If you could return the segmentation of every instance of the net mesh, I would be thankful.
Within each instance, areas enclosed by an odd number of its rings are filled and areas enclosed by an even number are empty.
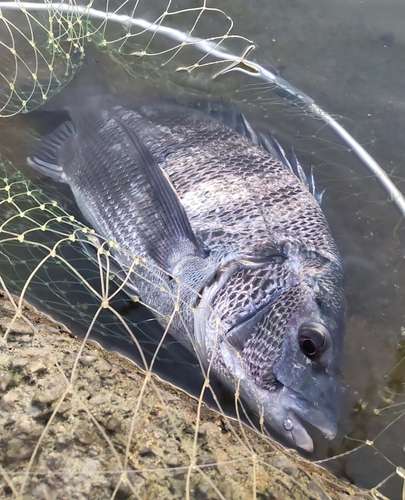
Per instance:
[[[285,452],[269,438],[252,433],[237,420],[227,417],[218,405],[219,416],[208,414],[203,405],[208,390],[215,404],[217,397],[208,369],[202,378],[197,361],[170,350],[173,339],[165,344],[166,330],[160,340],[147,337],[141,340],[134,332],[146,333],[145,324],[150,318],[134,322],[122,311],[122,302],[117,297],[123,283],[114,287],[102,258],[108,259],[111,242],[104,241],[63,208],[63,203],[54,201],[20,174],[3,177],[0,192],[1,215],[1,283],[5,293],[1,307],[8,312],[1,326],[4,331],[3,339],[12,351],[3,362],[9,373],[28,379],[35,389],[17,387],[3,374],[4,390],[3,409],[13,408],[13,418],[5,417],[12,437],[2,442],[5,461],[12,464],[11,472],[2,471],[6,492],[36,498],[45,486],[51,489],[49,475],[60,476],[68,491],[90,488],[97,499],[106,486],[109,492],[99,498],[114,498],[117,493],[140,498],[149,495],[194,498],[196,493],[211,498],[241,498],[258,497],[274,486],[273,469],[279,480],[279,493],[286,496],[291,490],[291,473],[303,481],[308,477],[322,483],[321,490],[336,496],[337,488],[332,477],[321,469],[306,470],[297,454]],[[194,377],[200,376],[201,393],[196,403],[167,390],[151,373],[161,370],[159,362]],[[85,331],[83,343],[72,342],[25,305],[24,299],[37,303],[46,299],[46,309],[58,317],[74,317],[76,327]],[[125,344],[120,351],[138,363],[143,371],[138,371],[121,360],[106,358],[88,340],[92,339],[103,345],[102,336],[117,337]],[[78,459],[79,475],[74,478],[67,472],[73,464],[57,456],[53,449],[56,433],[59,450],[67,454],[72,447],[71,437],[84,449]],[[98,245],[99,266],[82,250],[81,241]],[[92,461],[89,456],[107,456],[100,470],[100,459],[93,461],[94,470],[83,470]],[[131,273],[142,264],[142,259],[135,257]],[[180,312],[174,296],[172,318]],[[16,406],[16,399],[25,391],[28,395]],[[302,495],[306,494],[304,486],[295,485]],[[56,345],[45,335],[57,337]],[[30,349],[17,350],[25,343]],[[48,471],[51,461],[55,468]]]
[[[83,52],[84,31],[81,20],[74,14],[54,10],[50,2],[45,2],[39,12],[33,12],[25,8],[23,4],[10,2],[10,6],[5,5],[0,8],[0,56],[2,63],[0,74],[0,116],[10,116],[17,113],[31,111],[47,100],[53,93],[70,80],[78,64],[78,54]]]
[[[3,338],[0,379],[2,415],[1,477],[4,496],[19,498],[43,498],[60,493],[62,483],[66,496],[113,498],[265,498],[270,490],[281,498],[361,496],[405,498],[404,443],[395,438],[404,424],[403,372],[405,355],[403,339],[394,346],[397,362],[383,381],[379,380],[377,403],[373,406],[360,397],[352,411],[363,414],[368,427],[351,429],[337,448],[328,448],[320,462],[348,479],[354,474],[360,485],[374,488],[367,494],[339,483],[323,469],[311,466],[295,453],[284,449],[263,433],[250,431],[241,423],[249,418],[237,394],[221,398],[219,387],[193,356],[175,342],[155,320],[156,313],[140,302],[135,309],[121,289],[131,274],[146,264],[135,255],[127,276],[118,281],[110,270],[112,244],[84,225],[69,195],[62,195],[59,188],[30,181],[2,157],[0,164],[0,281],[3,292],[1,305]],[[82,5],[71,2],[41,3],[0,2],[0,115],[4,117],[36,109],[69,82],[82,64],[85,43],[92,41],[131,74],[163,83],[168,89],[207,96],[225,96],[261,110],[263,119],[281,116],[283,96],[277,101],[272,82],[262,83],[254,79],[254,68],[248,58],[253,45],[248,39],[234,34],[232,20],[222,11],[202,1],[190,2],[106,2]],[[364,180],[347,168],[347,183],[337,191],[342,202],[349,197],[369,201]],[[82,339],[73,339],[62,327],[28,307],[26,301],[50,314]],[[305,151],[308,140],[321,136],[319,124],[299,142],[298,150]],[[353,472],[356,463],[363,461],[369,464],[367,478]],[[319,160],[330,139],[318,141],[314,154]],[[173,295],[173,308],[169,323],[179,314],[178,298]],[[98,349],[97,344],[122,354],[119,359]],[[359,193],[351,187],[353,178],[362,184]],[[325,183],[337,183],[329,168]],[[88,244],[96,250],[96,259],[88,253]],[[380,224],[385,224],[389,217],[383,213]],[[209,413],[202,401],[217,411]],[[195,397],[190,399],[176,387]],[[123,360],[124,355],[137,365]]]
[[[0,42],[2,66],[0,74],[0,116],[10,116],[17,113],[31,111],[41,105],[70,80],[81,65],[85,41],[92,41],[126,67],[128,71],[146,78],[161,79],[163,74],[167,78],[175,80],[175,85],[192,86],[205,92],[212,83],[212,77],[241,62],[254,45],[248,39],[232,33],[233,21],[222,10],[207,6],[207,2],[195,2],[195,6],[190,9],[189,2],[158,1],[153,3],[144,1],[126,1],[122,3],[106,1],[93,1],[84,6],[71,1],[58,3],[46,1],[42,3],[14,1],[0,3]],[[228,58],[231,52],[242,53],[236,60]],[[186,26],[188,30],[180,31],[176,26]]]

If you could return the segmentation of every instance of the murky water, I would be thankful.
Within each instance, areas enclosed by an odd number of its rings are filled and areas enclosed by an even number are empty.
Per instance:
[[[342,460],[328,462],[332,469],[358,484],[370,487],[393,472],[389,461],[405,466],[405,417],[386,429],[405,409],[404,386],[404,350],[398,347],[404,323],[405,277],[404,225],[395,210],[386,202],[386,198],[366,172],[341,156],[331,135],[322,143],[313,143],[310,139],[297,142],[308,152],[314,164],[321,164],[328,195],[327,203],[331,210],[330,219],[346,265],[349,310],[348,325],[343,362],[343,372],[348,388],[341,424],[341,436],[348,435],[351,439],[372,440],[383,432],[375,442],[377,448],[387,459],[377,458],[374,450],[368,446]],[[244,5],[244,14],[233,5],[234,13],[230,12],[238,29],[258,42],[285,79],[308,94],[327,111],[338,116],[341,123],[354,135],[391,175],[400,187],[404,187],[405,169],[402,137],[405,123],[403,89],[405,78],[402,52],[405,44],[404,5],[402,1],[393,0],[383,4],[377,1],[360,2],[314,1],[278,1],[270,3],[257,0]],[[357,445],[355,441],[344,440],[327,447],[324,441],[318,443],[317,453],[332,456]],[[400,478],[388,484],[385,493],[391,498],[400,498]],[[294,117],[291,129],[294,135],[300,135],[300,117]],[[399,406],[375,416],[375,409],[391,405],[394,399]],[[352,174],[358,181],[336,181]],[[402,359],[402,367],[394,368]]]
[[[317,182],[326,189],[324,208],[343,256],[347,276],[348,322],[342,369],[347,388],[338,438],[331,443],[317,438],[315,458],[335,457],[362,444],[363,448],[338,458],[333,458],[325,464],[338,474],[361,486],[373,487],[393,473],[396,467],[405,465],[405,414],[404,338],[405,314],[405,226],[399,214],[377,182],[357,160],[351,156],[332,132],[294,108],[282,105],[268,87],[244,75],[233,72],[218,78],[215,88],[227,89],[228,97],[241,102],[241,107],[256,126],[271,130],[286,146],[292,145],[304,164],[314,163]],[[402,149],[404,124],[403,85],[405,78],[405,67],[402,63],[405,40],[405,7],[400,0],[341,3],[336,0],[278,1],[251,0],[250,2],[215,2],[215,6],[224,9],[235,22],[234,31],[254,40],[263,50],[253,53],[259,63],[277,68],[285,79],[312,97],[322,107],[334,115],[369,151],[401,187],[405,174]],[[24,115],[0,121],[0,151],[26,172],[25,159],[38,133],[49,127],[49,123],[36,124]],[[74,302],[85,318],[92,314],[92,304],[80,285],[50,266],[36,282],[61,302],[53,306],[65,320],[72,314],[68,303]],[[107,313],[97,322],[96,331],[103,332],[106,345],[122,351],[127,349],[124,331],[117,345],[117,325]],[[116,87],[127,91],[132,88],[133,80],[107,63],[107,76]],[[170,371],[179,358],[178,347],[169,344],[158,370]],[[400,498],[401,479],[396,475],[380,490],[391,498]],[[76,319],[67,326],[85,334],[85,320]],[[154,336],[153,320],[143,311],[142,324],[148,324],[148,335]],[[140,322],[140,311],[126,311],[126,321]],[[185,369],[193,370],[193,359],[183,351]],[[214,17],[211,25],[204,26],[206,31],[215,30],[217,21]],[[185,93],[177,85],[175,89],[179,98],[186,99]],[[375,441],[375,448],[363,444],[367,441]],[[77,260],[78,265],[85,267],[87,263]],[[79,259],[80,255],[72,254],[71,259]],[[377,415],[376,409],[388,408]],[[143,91],[149,92],[148,82]]]

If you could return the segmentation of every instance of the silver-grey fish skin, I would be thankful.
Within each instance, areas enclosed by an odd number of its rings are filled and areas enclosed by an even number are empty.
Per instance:
[[[145,303],[161,314],[158,318],[164,325],[172,311],[178,296],[181,300],[179,312],[171,324],[170,332],[192,351],[232,389],[236,388],[244,400],[263,420],[266,425],[300,448],[311,451],[314,445],[300,419],[310,422],[326,436],[332,438],[336,434],[340,389],[338,369],[344,334],[345,301],[343,291],[343,273],[340,257],[323,212],[316,199],[282,161],[219,121],[201,112],[168,102],[124,105],[117,101],[94,97],[83,106],[72,106],[69,113],[76,130],[60,150],[58,158],[63,171],[63,180],[69,184],[82,213],[98,233],[132,254],[146,257],[148,266],[136,266],[132,281]],[[134,173],[133,153],[119,120],[138,135],[167,175],[179,198],[198,241],[210,249],[209,257],[187,257],[187,243],[173,254],[171,274],[179,280],[174,280],[156,266],[139,234],[140,210],[148,216],[141,224],[152,230],[156,215],[140,205],[139,180]],[[302,324],[323,325],[329,334],[319,353],[312,357],[302,351]],[[116,253],[117,260],[125,268],[131,263],[122,253]]]

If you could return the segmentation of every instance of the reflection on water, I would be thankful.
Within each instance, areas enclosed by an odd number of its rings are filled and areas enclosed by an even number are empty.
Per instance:
[[[315,441],[316,459],[335,456],[362,445],[358,451],[325,462],[333,471],[361,486],[373,487],[405,463],[404,415],[405,354],[404,343],[405,225],[378,184],[323,125],[277,100],[269,87],[238,73],[228,73],[218,78],[214,92],[225,93],[227,98],[235,100],[257,127],[272,131],[286,146],[293,146],[303,165],[315,164],[318,185],[326,188],[324,207],[343,258],[347,276],[348,320],[342,371],[347,387],[338,438],[330,443],[321,438]],[[405,35],[403,24],[398,22],[403,3],[392,1],[383,7],[379,2],[343,6],[335,1],[310,2],[274,1],[255,0],[241,7],[239,2],[223,5],[236,24],[237,31],[258,41],[264,52],[258,55],[261,65],[269,61],[282,72],[282,76],[313,97],[329,111],[344,116],[340,121],[367,146],[370,152],[398,178],[404,178],[402,155],[403,108],[401,83],[404,79],[400,63]],[[87,318],[93,314],[90,296],[80,286],[51,266],[37,277],[38,285],[53,295],[53,306],[66,321],[73,314],[68,304],[75,303],[77,318],[67,325],[80,334],[85,334]],[[24,168],[24,161],[38,131],[38,125],[25,116],[0,122],[0,150],[19,168]],[[106,347],[127,352],[125,332],[119,333],[115,320],[105,312],[96,325]],[[134,92],[134,80],[101,57],[107,67],[107,77],[119,92]],[[160,331],[151,317],[143,310],[128,309],[125,319],[147,326],[148,335],[156,339]],[[168,342],[166,359],[157,369],[171,373],[179,358],[178,346]],[[397,475],[380,490],[391,498],[398,498],[402,480]],[[66,256],[85,269],[88,265],[74,249],[66,247]],[[137,97],[143,93],[154,94],[149,83],[136,82]],[[185,369],[193,370],[194,359],[185,350],[181,354]],[[178,85],[170,84],[182,101],[193,99]],[[40,123],[40,133],[50,126],[46,123]],[[20,257],[28,263],[30,255]],[[56,196],[55,187],[50,187],[51,193]],[[374,441],[376,449],[366,443]],[[152,339],[145,337],[144,346]],[[33,283],[32,296],[37,293]]]

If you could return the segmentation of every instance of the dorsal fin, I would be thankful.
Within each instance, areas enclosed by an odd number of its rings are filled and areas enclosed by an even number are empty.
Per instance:
[[[325,190],[317,191],[313,173],[313,166],[311,165],[310,173],[306,175],[293,150],[290,156],[287,156],[284,150],[278,141],[269,133],[263,133],[255,130],[243,114],[233,106],[229,105],[225,105],[221,102],[214,102],[203,101],[192,104],[192,107],[199,110],[204,113],[209,115],[240,134],[249,139],[255,144],[259,145],[289,168],[299,179],[320,204]]]

